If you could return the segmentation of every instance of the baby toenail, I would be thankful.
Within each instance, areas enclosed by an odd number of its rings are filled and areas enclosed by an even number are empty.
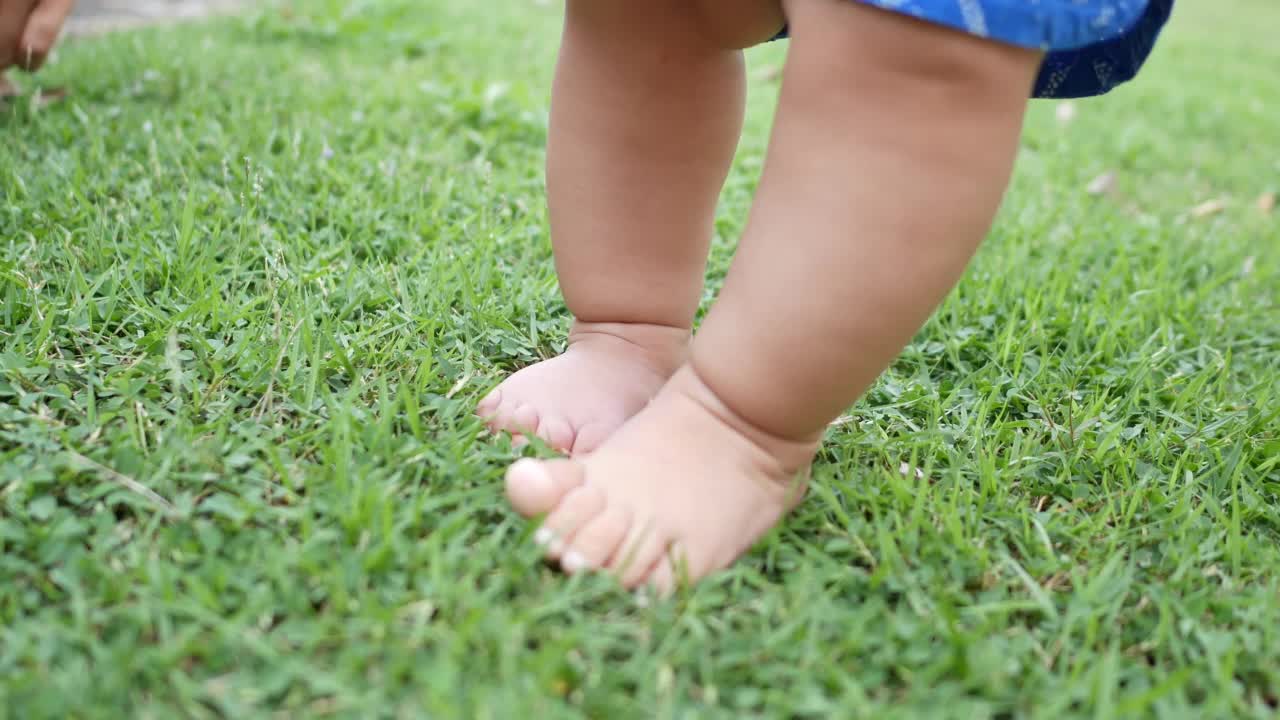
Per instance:
[[[534,488],[538,491],[546,491],[550,489],[551,483],[551,478],[541,462],[531,458],[527,458],[516,461],[510,469],[512,479],[524,485],[528,488]]]
[[[557,538],[553,538],[547,546],[547,553],[552,556],[559,556],[564,552],[565,546],[564,542]]]
[[[535,543],[541,546],[548,546],[555,538],[555,534],[551,529],[544,526],[539,528],[535,533],[533,537]]]
[[[561,566],[564,571],[571,574],[584,570],[587,566],[587,560],[582,554],[575,550],[569,550],[563,557],[561,561]]]

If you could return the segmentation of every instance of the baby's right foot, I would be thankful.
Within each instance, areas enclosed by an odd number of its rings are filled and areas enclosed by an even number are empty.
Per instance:
[[[643,408],[685,360],[691,332],[685,328],[631,323],[573,323],[567,350],[559,356],[518,371],[482,400],[475,411],[495,431],[507,431],[519,439],[534,434],[552,448],[572,454],[590,453],[624,422]]]

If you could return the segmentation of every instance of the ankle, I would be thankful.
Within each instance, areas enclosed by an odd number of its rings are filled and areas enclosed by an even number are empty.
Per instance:
[[[686,361],[692,333],[690,328],[658,324],[617,322],[587,322],[575,319],[568,335],[569,348],[580,347],[602,348],[620,352],[637,353],[653,369],[668,376],[675,372]]]
[[[744,415],[727,403],[691,362],[686,362],[672,377],[664,388],[663,393],[676,394],[691,402],[695,403],[716,417],[727,426],[762,450],[779,465],[779,469],[789,476],[804,471],[809,467],[821,444],[825,427],[805,436],[789,436],[776,433],[766,425]]]

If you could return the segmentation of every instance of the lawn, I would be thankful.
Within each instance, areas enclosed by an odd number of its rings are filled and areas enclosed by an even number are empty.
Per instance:
[[[56,63],[24,87],[69,87],[69,99],[43,108],[21,99],[0,112],[0,718],[515,717],[1179,718],[1268,717],[1280,708],[1280,218],[1259,197],[1280,190],[1280,7],[1272,0],[1185,1],[1142,79],[1101,100],[1033,105],[1016,179],[993,234],[955,293],[872,391],[831,429],[809,501],[735,568],[667,602],[640,603],[604,578],[565,579],[540,563],[527,526],[502,501],[501,472],[518,453],[483,435],[470,407],[508,371],[557,352],[567,321],[550,264],[540,165],[560,6],[546,3],[300,0],[233,18],[66,42]],[[725,271],[760,168],[785,45],[752,50],[749,129],[723,198],[707,302]]]

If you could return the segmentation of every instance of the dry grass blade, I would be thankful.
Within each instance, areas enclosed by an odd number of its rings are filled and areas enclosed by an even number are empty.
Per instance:
[[[459,392],[464,389],[471,379],[471,374],[469,373],[463,375],[451,388],[445,395],[445,399],[451,399]]]
[[[1111,195],[1115,189],[1117,176],[1114,171],[1107,171],[1097,176],[1090,182],[1086,188],[1087,193],[1095,196],[1106,195]]]
[[[1191,217],[1196,218],[1201,218],[1215,215],[1226,209],[1227,205],[1226,201],[1222,198],[1218,198],[1201,203],[1190,210]]]
[[[177,516],[178,512],[174,505],[163,497],[135,480],[115,470],[93,460],[73,450],[68,450],[67,454],[73,459],[88,469],[95,470],[107,478],[119,484],[128,490],[145,498],[160,508],[168,515]]]
[[[1276,207],[1277,197],[1275,192],[1266,192],[1259,196],[1256,202],[1256,206],[1263,214],[1271,214]]]

